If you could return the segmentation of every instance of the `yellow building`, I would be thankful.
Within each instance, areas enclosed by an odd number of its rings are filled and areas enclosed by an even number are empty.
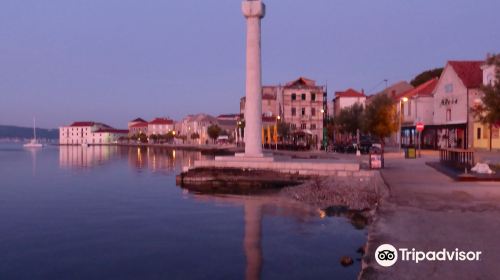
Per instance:
[[[485,125],[481,123],[477,122],[474,125],[474,148],[483,150],[489,150],[490,148],[493,150],[500,150],[500,125],[493,125],[490,130],[489,125]]]

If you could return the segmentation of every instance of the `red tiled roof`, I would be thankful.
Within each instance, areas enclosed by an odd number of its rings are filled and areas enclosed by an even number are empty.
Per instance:
[[[438,78],[434,78],[430,80],[413,89],[410,90],[396,96],[395,99],[400,99],[404,97],[410,98],[414,96],[433,96],[434,89],[435,89],[439,80]]]
[[[146,122],[142,123],[144,122],[139,122],[141,123],[137,123],[129,127],[134,128],[140,128],[147,127],[148,125],[148,123]]]
[[[85,121],[78,121],[73,123],[69,126],[74,127],[85,127],[92,126],[96,124],[95,122]]]
[[[111,133],[124,134],[128,134],[129,132],[129,130],[125,130],[115,129],[109,128],[111,129],[100,129],[94,132],[95,133]]]
[[[304,85],[310,87],[315,87],[316,85],[315,81],[310,79],[308,79],[304,77],[299,77],[299,78],[286,84],[286,85],[284,86],[289,87],[300,85]]]
[[[137,122],[146,123],[148,122],[141,118],[137,118],[129,122]]]
[[[482,84],[483,80],[481,67],[484,63],[484,61],[449,61],[450,66],[452,67],[462,81],[464,85],[468,88],[479,88]]]
[[[170,125],[174,124],[174,121],[169,119],[163,118],[156,118],[152,121],[148,123],[151,124],[155,124],[166,125]]]
[[[345,91],[341,92],[335,92],[335,97],[365,97],[367,96],[363,93],[357,91],[351,88],[350,88]]]

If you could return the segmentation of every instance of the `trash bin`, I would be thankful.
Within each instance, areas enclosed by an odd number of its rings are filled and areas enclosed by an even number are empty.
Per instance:
[[[408,147],[406,148],[405,149],[405,158],[408,159],[416,159],[416,148],[414,147]]]
[[[374,149],[370,149],[369,154],[369,165],[370,169],[380,169],[384,167],[384,160],[383,153],[380,149],[376,148]]]

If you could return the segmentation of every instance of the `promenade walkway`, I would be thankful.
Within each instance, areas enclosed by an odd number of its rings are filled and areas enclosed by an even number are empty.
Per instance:
[[[390,196],[382,201],[378,216],[370,228],[367,253],[364,260],[369,264],[360,276],[361,279],[500,279],[500,214],[500,183],[472,182],[456,182],[425,164],[426,161],[438,161],[436,154],[426,154],[422,158],[405,160],[400,156],[386,156],[386,168],[381,172],[390,190]],[[377,265],[373,256],[377,246],[388,242],[397,248],[405,248],[426,251],[437,251],[445,248],[449,250],[482,251],[480,262],[423,262],[419,263],[398,261],[394,266],[385,268]]]

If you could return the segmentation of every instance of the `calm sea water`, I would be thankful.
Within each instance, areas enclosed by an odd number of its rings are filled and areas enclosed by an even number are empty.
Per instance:
[[[357,258],[356,250],[365,242],[365,230],[355,230],[347,219],[335,217],[320,218],[317,212],[296,205],[279,203],[271,196],[221,196],[192,194],[175,186],[175,177],[183,165],[189,165],[203,156],[198,153],[156,149],[105,147],[48,147],[37,151],[23,149],[19,144],[0,144],[0,279],[260,279],[350,279],[354,279],[360,269],[359,261],[346,269],[339,264],[340,257],[346,255]]]

